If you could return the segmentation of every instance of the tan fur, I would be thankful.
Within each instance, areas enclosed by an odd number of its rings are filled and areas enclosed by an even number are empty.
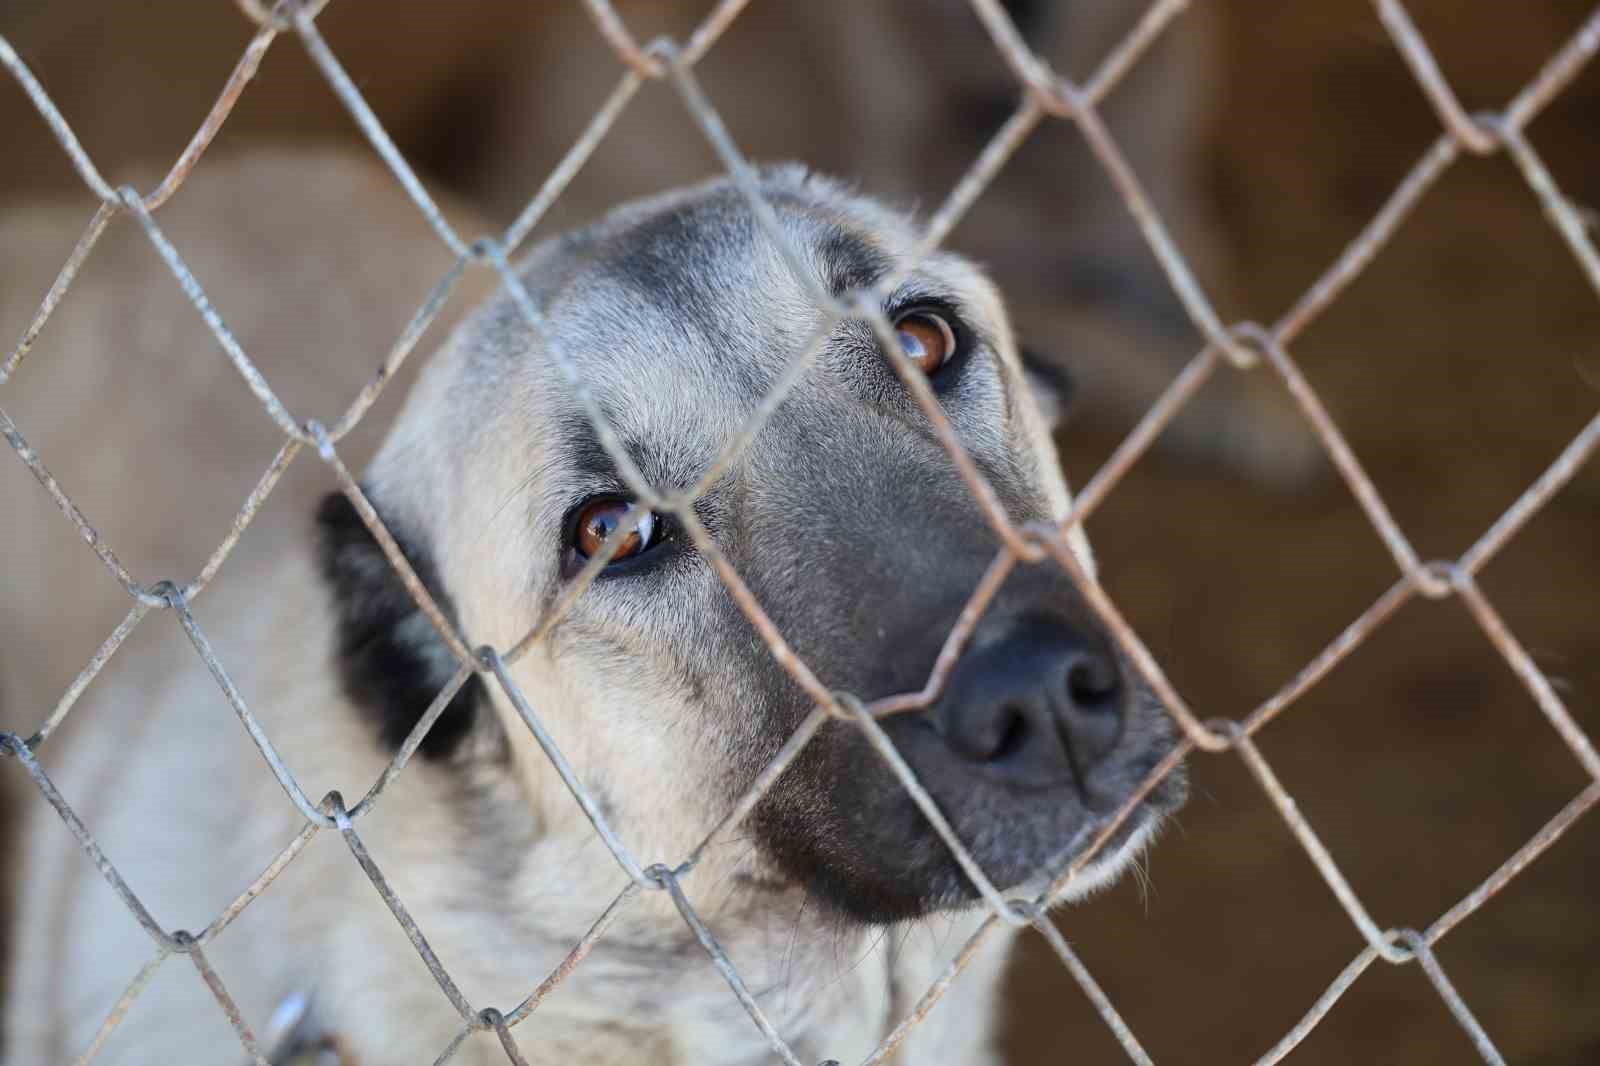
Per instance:
[[[129,252],[125,270],[85,279],[3,400],[25,431],[41,426],[40,451],[143,579],[193,574],[272,451],[273,428],[203,335],[186,329],[184,357],[161,373],[133,371],[169,348],[149,320],[191,322],[158,261]],[[56,783],[163,928],[199,930],[292,838],[302,823],[169,614],[157,613],[90,690],[40,756]],[[173,236],[292,410],[330,417],[377,363],[446,258],[400,203],[372,204],[384,180],[362,164],[306,155],[211,166],[215,200],[196,191]],[[469,1001],[508,1010],[551,971],[626,881],[504,699],[496,699],[515,773],[468,768],[466,782],[518,816],[506,823],[462,824],[460,770],[413,761],[357,830]],[[323,832],[206,954],[257,1031],[284,997],[310,992],[316,1017],[360,1066],[432,1061],[462,1025],[336,833]],[[328,667],[332,623],[306,538],[305,509],[327,478],[306,455],[194,610],[219,656],[303,790],[314,799],[335,788],[354,804],[388,760]],[[873,933],[823,922],[793,888],[752,895],[748,879],[767,872],[749,847],[714,848],[684,886],[782,1032],[808,1061],[861,1058],[914,1003],[984,915],[974,909]],[[742,1065],[772,1056],[663,893],[645,893],[516,1036],[530,1063]],[[496,524],[501,491],[538,463],[542,441],[503,409],[469,438],[441,432],[477,335],[466,331],[445,347],[416,388],[373,469],[373,485],[441,538],[439,557],[473,640],[504,646],[528,628],[530,606],[504,589],[532,548],[516,523]],[[75,1055],[153,948],[42,800],[29,796],[7,1018],[11,1062],[56,1062]],[[695,786],[705,753],[663,721],[690,712],[654,689],[648,661],[634,674],[556,672],[549,649],[537,649],[512,671],[579,772],[619,803],[625,844],[646,863],[683,855],[722,813]],[[13,461],[0,474],[0,496],[27,512],[17,550],[7,552],[0,724],[27,734],[119,614],[102,604],[80,610],[79,580],[99,565]],[[238,1042],[184,957],[169,958],[100,1054],[102,1063],[236,1061]],[[904,1047],[900,1062],[975,1064],[993,1061],[991,1021],[1009,934],[998,934]],[[1044,422],[1025,399],[1009,444],[1032,463],[1055,515],[1070,502]],[[133,469],[140,481],[174,481],[176,494],[128,492],[130,471],[96,480],[94,466],[143,431]],[[65,251],[76,214],[29,214],[27,248]],[[1004,328],[998,293],[960,260],[945,256],[933,267],[973,293]],[[453,1060],[467,1065],[503,1060],[492,1036],[480,1033]],[[1025,388],[1009,334],[998,345],[1008,389]],[[327,297],[345,311],[343,320],[310,322]],[[1100,865],[1090,884],[1113,875],[1122,854]],[[652,775],[663,762],[683,768],[676,781]],[[104,397],[105,408],[73,413],[86,397]],[[255,442],[235,454],[236,432]]]

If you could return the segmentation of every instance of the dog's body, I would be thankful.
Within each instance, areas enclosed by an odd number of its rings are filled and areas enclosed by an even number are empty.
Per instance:
[[[927,367],[952,424],[1015,522],[1062,515],[1069,499],[993,286],[961,259],[943,252],[910,271],[917,230],[901,216],[795,169],[762,172],[760,187],[801,259],[788,263],[737,192],[721,181],[620,209],[587,231],[539,246],[519,270],[548,327],[536,337],[505,293],[482,308],[430,363],[363,484],[412,565],[470,641],[506,649],[528,631],[582,565],[586,522],[627,491],[558,367],[554,347],[572,359],[643,476],[669,493],[694,482],[822,320],[813,287],[841,296],[909,270],[883,307],[906,346],[944,322],[949,357]],[[997,543],[867,327],[846,322],[768,425],[694,509],[712,539],[824,684],[871,698],[917,689]],[[906,1013],[985,915],[948,851],[854,726],[830,722],[738,830],[709,850],[682,885],[775,1025],[805,1061],[860,1058]],[[664,514],[578,598],[564,623],[508,670],[633,854],[645,863],[679,861],[729,809],[812,706],[748,625],[683,527]],[[1172,745],[1163,717],[1111,652],[1064,575],[1043,567],[1006,581],[935,706],[884,725],[987,874],[1007,890],[1060,866]],[[474,677],[356,831],[469,1002],[508,1010],[552,971],[627,881],[495,683]],[[193,607],[198,623],[306,795],[337,789],[352,804],[377,777],[455,665],[343,496],[323,503],[315,536],[287,533],[235,563]],[[161,648],[126,649],[41,754],[49,772],[159,923],[195,931],[214,918],[303,826],[192,648],[172,632]],[[338,835],[323,831],[206,950],[206,958],[258,1031],[284,1002],[310,1002],[308,1027],[359,1066],[432,1061],[464,1026]],[[632,899],[594,950],[515,1033],[530,1063],[757,1063],[772,1054],[663,891]],[[13,1062],[56,1062],[78,1050],[155,948],[53,815],[35,796],[14,937],[7,1028]],[[100,1062],[229,1062],[238,1040],[186,959],[168,959],[102,1049]],[[902,1062],[992,1062],[991,1017],[1007,937],[997,934],[903,1047]],[[1078,893],[1113,876],[1182,792],[1172,777],[1074,886]],[[504,1056],[491,1035],[479,1034],[453,1060],[490,1063]],[[33,708],[5,709],[7,726],[24,730]]]

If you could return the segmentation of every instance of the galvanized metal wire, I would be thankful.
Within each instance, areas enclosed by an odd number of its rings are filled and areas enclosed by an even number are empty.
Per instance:
[[[619,546],[631,524],[626,520],[526,636],[504,650],[475,646],[440,612],[338,455],[338,443],[366,415],[468,268],[493,270],[532,331],[542,331],[542,318],[509,261],[646,83],[663,82],[678,95],[764,229],[792,265],[801,262],[693,71],[743,9],[744,0],[722,0],[684,45],[665,39],[640,45],[608,0],[583,1],[622,66],[617,84],[581,135],[505,232],[466,240],[445,218],[315,26],[326,0],[239,1],[257,29],[209,113],[162,181],[147,194],[105,178],[11,44],[0,36],[0,62],[25,92],[99,205],[15,347],[0,364],[1,387],[23,362],[115,215],[131,215],[286,441],[200,573],[188,581],[137,581],[0,406],[0,432],[133,605],[32,735],[0,734],[0,749],[32,782],[153,942],[153,954],[114,1004],[78,1061],[90,1062],[160,967],[175,955],[187,955],[253,1062],[265,1063],[252,1030],[204,952],[322,830],[335,830],[410,940],[463,1026],[434,1061],[446,1063],[467,1040],[492,1033],[512,1063],[524,1062],[514,1034],[603,938],[614,919],[645,892],[664,891],[782,1062],[801,1063],[681,889],[707,848],[743,820],[830,716],[856,724],[912,794],[991,911],[928,990],[864,1061],[882,1063],[926,1016],[999,924],[1036,928],[1068,968],[1132,1062],[1151,1059],[1094,979],[1044,915],[1157,783],[1193,751],[1238,753],[1367,944],[1295,1026],[1257,1062],[1277,1063],[1307,1035],[1372,963],[1418,964],[1485,1062],[1503,1059],[1437,960],[1435,945],[1520,873],[1600,800],[1600,753],[1478,584],[1475,576],[1600,448],[1599,413],[1510,508],[1455,560],[1426,560],[1417,552],[1288,348],[1366,268],[1431,187],[1462,156],[1507,152],[1600,297],[1600,258],[1587,227],[1525,134],[1528,125],[1600,49],[1598,9],[1530,82],[1497,113],[1468,115],[1400,0],[1375,0],[1376,15],[1439,118],[1443,131],[1350,245],[1274,324],[1224,323],[1096,109],[1187,6],[1186,0],[1158,0],[1081,86],[1061,76],[1029,48],[997,0],[969,1],[1023,91],[1017,108],[926,225],[923,256],[939,245],[1008,159],[1048,118],[1078,126],[1206,343],[1055,524],[1014,525],[919,377],[903,376],[1001,544],[921,689],[864,703],[855,694],[830,692],[794,651],[695,516],[692,504],[728,469],[818,354],[829,326],[850,317],[887,332],[873,292],[815,296],[828,321],[796,354],[774,389],[689,491],[670,495],[651,486],[626,455],[571,359],[551,349],[636,499],[634,513],[653,507],[675,514],[782,668],[816,701],[816,708],[703,842],[676,863],[646,862],[628,852],[506,668],[547,636]],[[1114,603],[1071,554],[1064,534],[1091,515],[1199,389],[1223,367],[1278,376],[1396,564],[1397,582],[1280,690],[1241,718],[1203,720],[1188,706]],[[1438,599],[1456,596],[1594,782],[1484,881],[1425,929],[1386,926],[1367,908],[1253,739],[1417,595]],[[346,412],[329,427],[294,418],[230,329],[155,218],[199,163],[270,48],[284,35],[295,36],[382,161],[454,260]],[[1082,853],[1035,899],[1008,900],[984,873],[874,719],[925,707],[936,699],[979,618],[1013,567],[1045,560],[1062,567],[1172,715],[1182,739]],[[300,789],[190,610],[290,465],[307,445],[328,464],[408,589],[458,661],[457,671],[361,801],[349,810],[336,792],[314,804]],[[511,1010],[473,1004],[464,996],[357,832],[458,689],[475,673],[502,689],[621,868],[617,894],[557,968]],[[199,934],[161,928],[33,755],[150,612],[171,610],[305,824],[250,885]]]

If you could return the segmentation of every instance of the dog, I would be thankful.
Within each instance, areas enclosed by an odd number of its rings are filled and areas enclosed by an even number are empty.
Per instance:
[[[920,688],[999,542],[890,360],[910,360],[1013,523],[1062,517],[1070,505],[1045,412],[1058,406],[1022,363],[997,289],[965,258],[941,250],[913,264],[920,233],[912,218],[795,165],[753,176],[794,256],[786,256],[741,191],[725,178],[624,205],[586,228],[537,245],[516,268],[544,323],[536,333],[512,293],[491,295],[430,358],[361,484],[433,602],[473,644],[509,648],[549,611],[610,537],[617,551],[547,636],[505,669],[632,855],[672,865],[716,826],[815,707],[740,611],[680,516],[644,510],[624,529],[634,495],[562,367],[568,360],[633,467],[664,494],[694,485],[825,319],[816,294],[875,293],[899,351],[855,319],[833,325],[814,363],[737,458],[693,505],[693,515],[793,649],[827,686],[869,700]],[[782,1036],[805,1061],[863,1056],[899,1022],[987,913],[949,849],[855,723],[827,721],[737,829],[705,852],[681,886]],[[1003,892],[1036,891],[1074,856],[1175,745],[1169,721],[1063,572],[1049,563],[1020,567],[1004,581],[934,703],[880,723],[978,864]],[[467,1000],[477,1005],[513,1005],[559,964],[627,880],[496,680],[473,673],[356,832]],[[191,609],[196,623],[306,796],[358,796],[379,776],[459,665],[346,495],[332,493],[295,524],[275,518]],[[161,646],[124,650],[39,755],[52,778],[162,927],[197,929],[214,918],[306,824],[236,722],[206,666],[173,628]],[[433,1061],[464,1025],[337,832],[321,832],[204,952],[248,1023],[291,1015],[278,1061],[319,1047],[347,1066]],[[665,892],[643,891],[622,907],[598,944],[514,1033],[529,1063],[755,1064],[773,1055]],[[85,1044],[155,948],[50,809],[35,795],[25,835],[7,1002],[8,1062],[57,1062]],[[183,958],[166,959],[99,1052],[98,1062],[232,1062],[239,1038]],[[900,1046],[903,1063],[996,1063],[993,1014],[1009,939],[992,935],[940,1005]],[[1077,898],[1125,869],[1185,792],[1178,772],[1165,778],[1068,889]],[[307,163],[294,186],[302,212],[337,186]],[[461,1043],[453,1062],[500,1061],[492,1033]],[[1074,528],[1071,550],[1092,575],[1088,544]],[[302,249],[268,253],[305,268]]]

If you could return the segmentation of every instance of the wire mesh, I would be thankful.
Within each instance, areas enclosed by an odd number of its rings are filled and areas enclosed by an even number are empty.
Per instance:
[[[366,414],[469,267],[493,271],[532,330],[542,334],[542,318],[509,261],[647,81],[670,83],[776,247],[795,266],[799,257],[758,190],[754,175],[695,78],[694,67],[740,14],[746,0],[721,0],[684,44],[663,38],[641,46],[608,0],[584,0],[593,22],[624,67],[616,87],[506,232],[467,241],[449,225],[315,25],[326,0],[238,1],[257,29],[204,121],[161,182],[148,195],[107,181],[10,43],[0,36],[0,61],[17,81],[100,203],[16,346],[0,365],[0,387],[15,373],[115,214],[131,215],[286,440],[198,575],[186,583],[137,581],[0,408],[0,432],[133,604],[30,738],[0,733],[0,751],[21,767],[152,941],[152,955],[110,1010],[77,1061],[90,1062],[160,967],[175,955],[187,955],[254,1063],[268,1061],[204,950],[326,828],[337,831],[461,1019],[461,1030],[435,1061],[445,1063],[474,1035],[493,1033],[512,1063],[524,1062],[515,1035],[550,991],[583,963],[616,917],[645,892],[664,891],[781,1061],[801,1063],[680,888],[706,850],[744,819],[829,717],[860,727],[917,802],[991,911],[913,1008],[863,1061],[883,1062],[924,1018],[1000,924],[1036,928],[1061,959],[1133,1063],[1152,1061],[1092,976],[1044,915],[1156,784],[1192,752],[1237,752],[1367,944],[1259,1064],[1283,1060],[1374,961],[1419,965],[1485,1062],[1503,1059],[1433,954],[1438,942],[1519,874],[1600,800],[1600,754],[1477,583],[1476,575],[1600,448],[1600,414],[1587,424],[1538,479],[1456,560],[1423,561],[1287,348],[1362,272],[1460,154],[1508,153],[1599,296],[1600,259],[1579,211],[1564,195],[1523,131],[1600,49],[1600,9],[1499,112],[1466,114],[1400,0],[1374,0],[1378,16],[1444,128],[1357,237],[1274,324],[1224,324],[1099,115],[1098,106],[1188,5],[1186,0],[1157,0],[1081,86],[1060,76],[1029,48],[997,0],[969,2],[1023,91],[1020,104],[929,219],[917,258],[936,249],[1013,153],[1049,118],[1075,124],[1117,190],[1205,342],[1057,522],[1015,526],[963,448],[923,379],[893,361],[1000,541],[1000,549],[951,631],[923,689],[872,701],[830,691],[795,653],[696,517],[692,505],[751,441],[820,351],[830,327],[846,319],[866,320],[893,349],[877,299],[899,279],[840,298],[815,291],[826,320],[693,488],[671,496],[657,490],[638,472],[567,354],[550,348],[633,494],[634,508],[527,635],[506,650],[474,646],[439,610],[338,455],[337,444]],[[1399,579],[1294,677],[1240,720],[1202,720],[1185,702],[1113,602],[1070,552],[1065,533],[1091,515],[1205,382],[1223,367],[1278,376],[1396,564]],[[1386,927],[1372,916],[1252,739],[1417,595],[1459,599],[1593,781],[1484,881],[1423,930]],[[332,427],[294,418],[227,326],[154,217],[196,167],[277,37],[296,36],[378,156],[454,259],[369,381]],[[645,508],[673,513],[779,663],[817,706],[709,835],[677,864],[643,863],[624,846],[506,669],[543,639],[610,558]],[[989,881],[875,720],[929,705],[938,695],[979,618],[1015,564],[1042,561],[1062,566],[1180,728],[1182,739],[1075,860],[1037,898],[1010,900]],[[326,462],[409,591],[457,660],[458,669],[361,800],[349,809],[336,791],[315,803],[299,788],[190,611],[289,466],[308,444]],[[474,672],[500,687],[620,866],[619,892],[556,969],[511,1010],[471,1004],[461,992],[356,831],[458,690]],[[151,610],[171,610],[305,825],[249,886],[200,933],[163,929],[120,875],[33,756]]]

